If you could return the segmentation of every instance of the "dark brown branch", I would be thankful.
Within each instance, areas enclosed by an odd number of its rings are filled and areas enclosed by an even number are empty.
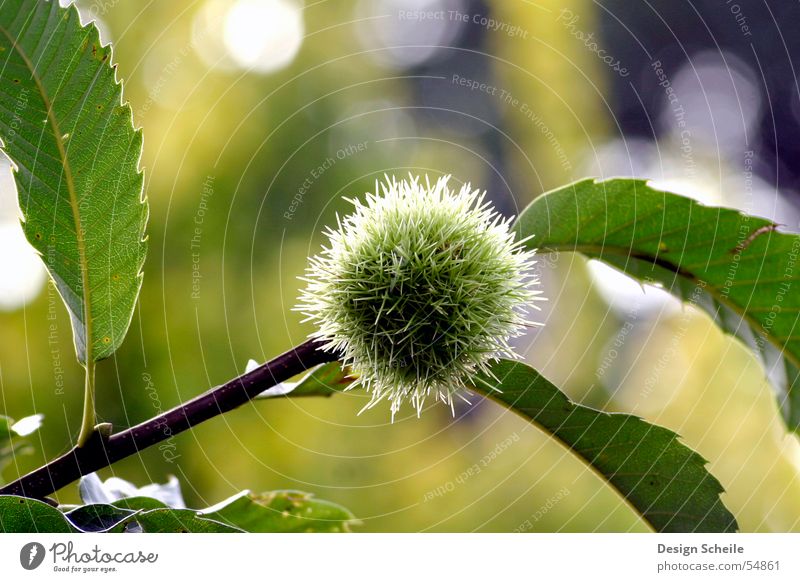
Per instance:
[[[105,436],[98,430],[83,447],[74,449],[0,489],[1,495],[17,495],[41,499],[83,476],[108,466],[214,417],[234,409],[251,400],[265,390],[319,364],[336,360],[335,354],[318,350],[318,344],[312,339],[253,370],[134,427],[110,436]]]

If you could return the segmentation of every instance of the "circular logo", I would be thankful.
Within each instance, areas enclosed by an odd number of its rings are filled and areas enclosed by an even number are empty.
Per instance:
[[[20,552],[20,562],[23,568],[27,570],[33,570],[40,566],[44,559],[46,554],[44,546],[37,542],[30,542],[23,546]]]

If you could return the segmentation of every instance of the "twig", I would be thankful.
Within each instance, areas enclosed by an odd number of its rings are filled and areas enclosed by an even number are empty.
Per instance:
[[[67,453],[0,489],[1,495],[16,495],[41,499],[85,475],[103,468],[154,445],[203,422],[234,409],[251,400],[265,390],[319,364],[337,360],[336,354],[318,350],[318,343],[314,340],[309,340],[249,372],[192,399],[168,411],[129,429],[109,436],[96,430],[84,446],[74,448]]]

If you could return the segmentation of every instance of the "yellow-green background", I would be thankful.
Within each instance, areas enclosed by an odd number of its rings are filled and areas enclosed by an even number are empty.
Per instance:
[[[447,128],[403,125],[412,115],[401,108],[413,102],[406,83],[366,54],[355,30],[352,1],[307,2],[304,44],[291,66],[270,76],[212,69],[192,51],[192,21],[203,2],[119,0],[104,15],[127,96],[146,138],[143,160],[151,211],[149,254],[141,299],[128,338],[116,357],[98,366],[98,415],[121,429],[242,372],[248,358],[262,361],[301,341],[310,330],[291,309],[308,254],[320,248],[322,228],[348,207],[339,197],[364,193],[384,171],[402,173],[409,168],[452,173],[458,179],[485,184],[489,170],[471,152],[473,137],[447,135]],[[189,506],[209,505],[242,489],[298,488],[347,506],[362,520],[361,531],[644,531],[647,526],[581,462],[513,414],[490,403],[479,403],[454,422],[445,406],[430,406],[419,420],[407,412],[390,425],[388,410],[380,407],[357,416],[366,399],[356,392],[328,399],[263,402],[248,406],[174,438],[177,462],[167,463],[157,448],[103,470],[141,485],[178,475]],[[547,323],[526,356],[573,397],[614,410],[630,410],[680,432],[685,442],[703,454],[727,491],[724,499],[744,531],[800,530],[800,449],[797,437],[786,433],[761,367],[740,345],[719,333],[704,314],[673,312],[637,327],[615,363],[614,397],[609,397],[596,371],[621,322],[592,287],[582,258],[564,256],[545,269],[547,308],[538,316]],[[602,142],[610,129],[602,65],[554,19],[557,9],[569,7],[582,15],[582,27],[591,31],[594,11],[590,1],[492,2],[496,17],[523,25],[530,33],[527,40],[489,33],[495,82],[535,105],[575,164],[566,171],[538,129],[513,109],[503,110],[512,139],[521,149],[509,152],[509,174],[519,206],[539,193],[581,176],[580,157]],[[5,471],[6,480],[67,449],[78,431],[83,380],[73,357],[68,317],[57,304],[57,345],[48,344],[48,303],[59,299],[46,291],[22,310],[0,314],[0,412],[16,418],[42,411],[45,426],[32,439],[36,451]],[[338,162],[312,185],[291,221],[283,216],[307,174],[340,146],[367,140],[367,151]],[[214,178],[199,249],[200,299],[192,299],[193,265],[191,241],[205,181]],[[52,349],[58,350],[66,372],[63,396],[54,387]],[[645,397],[640,388],[667,351],[670,359]],[[510,436],[515,442],[484,467],[479,461]],[[410,131],[427,139],[375,143]],[[382,102],[394,107],[393,125],[379,112]],[[64,503],[77,500],[74,486],[57,495]],[[154,79],[161,82],[157,97],[151,95]]]

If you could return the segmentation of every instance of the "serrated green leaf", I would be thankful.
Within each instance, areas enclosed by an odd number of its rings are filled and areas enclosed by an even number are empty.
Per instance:
[[[601,412],[575,403],[535,370],[522,363],[502,360],[490,368],[494,377],[478,376],[475,382],[476,389],[508,406],[559,440],[605,478],[657,532],[732,532],[737,530],[736,520],[719,499],[723,487],[705,468],[706,460],[681,443],[677,434],[665,428],[650,424],[632,415]]]
[[[0,496],[0,532],[9,533],[46,533],[116,532],[131,531],[149,533],[236,533],[242,530],[199,515],[196,510],[161,508],[143,510],[139,509],[133,510],[120,508],[115,505],[101,504],[81,506],[70,510],[66,513],[41,501],[17,496]]]
[[[275,491],[258,495],[243,491],[235,496],[201,512],[201,516],[234,526],[247,532],[262,533],[279,532],[283,533],[296,532],[342,532],[349,531],[349,526],[356,521],[354,516],[346,509],[334,503],[313,498],[310,494],[298,491]]]
[[[143,177],[138,167],[142,146],[141,132],[133,129],[131,108],[122,102],[122,86],[116,81],[110,46],[102,46],[95,25],[81,26],[76,7],[62,8],[54,0],[4,0],[0,12],[0,134],[5,152],[16,166],[14,175],[27,239],[38,250],[70,313],[78,359],[83,363],[107,358],[120,346],[129,326],[141,284],[141,272],[146,252],[144,233],[148,211],[143,196]]]
[[[689,198],[656,190],[642,180],[620,179],[597,181],[588,179],[563,187],[538,197],[518,218],[516,227],[521,237],[534,236],[527,244],[544,252],[578,252],[611,265],[642,282],[659,284],[681,299],[695,304],[709,313],[723,330],[738,337],[760,357],[777,388],[785,419],[792,429],[800,427],[800,295],[796,290],[800,280],[800,236],[778,232],[774,223],[730,209],[705,206]]]
[[[77,531],[68,521],[62,512],[46,503],[37,500],[16,496],[0,496],[0,532],[7,533],[72,533]]]

